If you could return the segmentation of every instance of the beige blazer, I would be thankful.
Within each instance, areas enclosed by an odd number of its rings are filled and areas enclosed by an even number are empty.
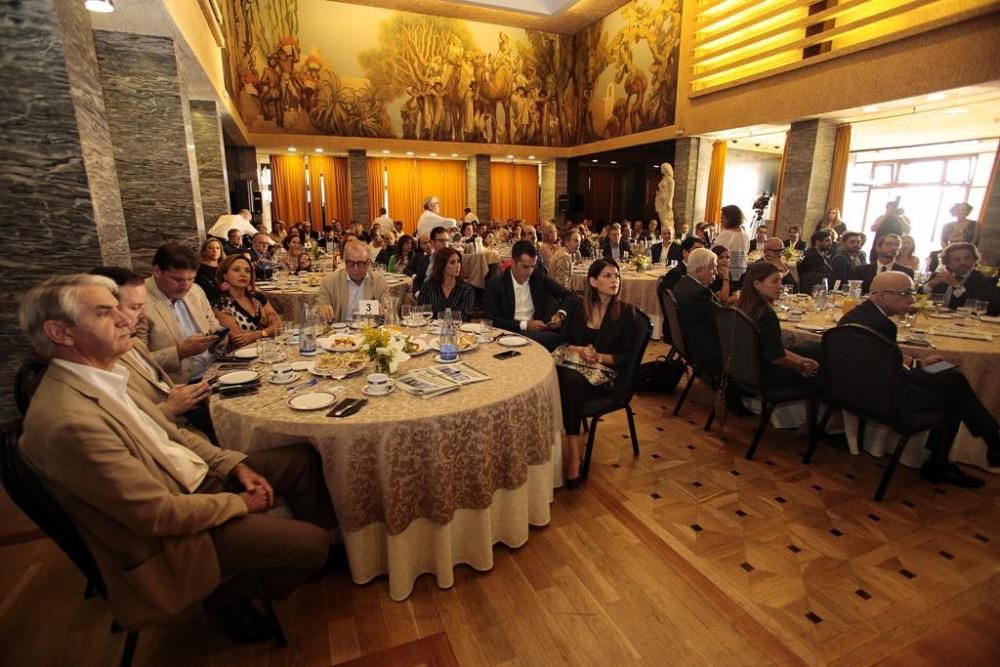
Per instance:
[[[119,361],[129,369],[129,388],[140,393],[159,408],[164,416],[180,428],[185,429],[202,438],[208,440],[207,436],[200,430],[196,428],[182,416],[174,416],[166,413],[163,409],[163,404],[170,393],[163,390],[159,383],[162,382],[171,387],[176,384],[152,356],[140,339],[133,337],[133,350],[153,368],[152,374],[144,364],[136,362],[130,354],[123,355]]]
[[[548,275],[557,283],[568,290],[573,291],[572,270],[573,265],[571,257],[564,247],[559,247],[552,255],[548,268]]]
[[[349,297],[346,268],[341,268],[325,277],[321,283],[317,300],[318,305],[332,305],[334,310],[334,322],[341,322],[345,320]],[[385,279],[381,276],[369,271],[365,278],[362,297],[365,300],[381,300],[388,289]]]
[[[149,300],[146,308],[148,327],[142,340],[150,352],[152,357],[170,376],[174,382],[183,384],[189,380],[191,375],[191,358],[179,359],[177,346],[185,340],[170,301],[159,289],[153,277],[148,277],[146,283]],[[200,333],[208,333],[221,328],[201,287],[194,283],[183,300],[187,306]]]
[[[24,433],[19,444],[24,460],[71,519],[91,551],[105,581],[114,618],[123,626],[130,628],[177,613],[208,595],[220,583],[220,572],[210,529],[247,513],[246,505],[237,494],[190,494],[176,482],[169,460],[143,437],[141,427],[115,402],[92,388],[71,372],[52,364],[39,385],[24,421]],[[200,438],[177,428],[145,396],[129,387],[129,395],[174,441],[190,448],[209,464],[209,474],[224,478],[246,455],[217,448]]]

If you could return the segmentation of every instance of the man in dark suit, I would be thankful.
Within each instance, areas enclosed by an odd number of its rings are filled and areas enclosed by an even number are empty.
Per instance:
[[[679,322],[684,336],[684,341],[690,362],[713,377],[720,377],[722,368],[721,351],[715,321],[716,313],[721,304],[715,295],[709,288],[717,274],[717,256],[711,251],[704,248],[696,248],[689,253],[687,264],[687,273],[680,278],[673,290],[677,302]]]
[[[981,258],[978,248],[973,243],[959,242],[947,246],[940,254],[942,268],[921,288],[925,293],[944,294],[946,298],[946,307],[954,309],[964,306],[968,300],[981,300],[988,302],[988,313],[993,316],[1000,314],[1000,290],[995,279],[990,278],[974,268]]]
[[[680,245],[681,257],[676,266],[666,273],[660,280],[657,288],[658,294],[668,289],[673,289],[684,275],[688,272],[686,262],[689,255],[694,249],[700,248],[705,249],[705,242],[700,237],[692,236],[682,241]]]
[[[551,279],[536,272],[537,252],[533,244],[524,240],[516,242],[512,249],[512,265],[506,270],[486,283],[484,299],[484,312],[496,327],[519,333],[540,343],[548,349],[554,349],[558,343],[558,330],[566,315],[566,307],[575,300],[574,294]]]
[[[782,284],[792,286],[798,288],[798,282],[789,267],[785,262],[782,254],[786,246],[778,237],[771,237],[766,240],[763,247],[763,257],[755,263],[760,262],[770,262],[779,268],[782,274]]]
[[[620,263],[630,250],[629,241],[622,239],[622,227],[617,222],[609,228],[607,236],[601,243],[601,254],[603,258],[611,258]]]
[[[861,287],[863,293],[868,293],[873,279],[876,275],[884,272],[895,271],[905,273],[912,279],[914,275],[913,270],[895,262],[901,245],[901,239],[899,235],[893,234],[886,234],[877,241],[874,250],[877,256],[873,263],[860,266],[854,272],[852,279],[863,281]]]
[[[413,261],[413,286],[412,290],[414,294],[418,293],[424,281],[429,277],[430,269],[432,265],[434,252],[446,248],[450,240],[450,234],[446,227],[440,226],[432,229],[430,236],[430,252],[422,254]]]
[[[901,386],[897,387],[897,397],[900,409],[914,411],[942,411],[950,417],[944,428],[931,433],[927,446],[931,451],[931,457],[921,470],[922,477],[936,483],[944,482],[975,489],[983,485],[982,480],[966,474],[948,460],[949,452],[960,425],[964,422],[972,436],[984,438],[988,447],[988,459],[991,466],[1000,465],[1000,428],[995,418],[983,405],[962,373],[954,368],[930,374],[922,369],[904,371]],[[869,300],[851,310],[840,319],[840,324],[861,324],[871,328],[895,342],[898,327],[888,318],[907,312],[914,304],[912,279],[904,273],[891,271],[878,274],[872,281]],[[923,364],[932,364],[942,360],[938,355],[922,357]]]
[[[813,233],[810,240],[811,245],[798,265],[800,288],[803,293],[809,294],[815,285],[820,284],[824,278],[831,280],[833,275],[833,270],[827,258],[833,243],[833,232],[827,228]]]
[[[841,242],[837,250],[831,258],[830,263],[834,273],[834,280],[840,280],[842,285],[846,285],[859,267],[867,263],[865,254],[862,248],[867,240],[864,233],[848,231],[841,238]]]

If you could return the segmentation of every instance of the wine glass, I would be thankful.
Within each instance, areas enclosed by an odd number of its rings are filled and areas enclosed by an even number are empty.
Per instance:
[[[969,299],[966,303],[970,313],[976,320],[981,321],[981,317],[987,313],[988,309],[988,302],[984,300],[973,299]]]
[[[946,306],[945,293],[931,293],[931,301],[935,308],[936,314],[940,315],[942,309]]]

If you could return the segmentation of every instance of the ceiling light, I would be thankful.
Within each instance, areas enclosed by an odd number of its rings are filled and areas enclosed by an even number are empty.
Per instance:
[[[936,92],[938,93],[933,93],[926,96],[926,101],[931,102],[943,101],[946,97],[945,93],[941,92]]]
[[[862,107],[862,112],[865,113],[871,113],[875,112],[879,110],[879,107],[876,105],[868,105],[870,106],[866,106]]]
[[[617,164],[617,161],[612,160],[611,159],[610,164],[614,165]]]
[[[660,168],[660,166],[659,164],[655,164],[651,166],[656,169]]]
[[[413,156],[414,154],[414,152],[412,151],[407,151],[406,154],[408,156]]]
[[[459,157],[459,154],[457,153],[453,153],[452,152],[451,157],[455,158]]]
[[[944,111],[945,114],[952,115],[967,114],[968,110],[964,108],[951,108]]]
[[[316,153],[323,153],[324,151],[324,149],[319,147],[318,146],[315,150]]]
[[[592,163],[596,163],[599,161],[596,159],[592,159]]]
[[[509,154],[505,157],[508,159],[513,159],[515,156],[513,154]]]
[[[382,153],[385,154],[390,154],[390,150],[383,150]]]
[[[90,11],[97,13],[110,13],[114,11],[114,4],[113,0],[85,0],[85,8]]]
[[[288,150],[290,152],[296,152],[297,149],[294,147],[289,147]]]
[[[430,155],[428,156],[432,157],[436,157],[439,155],[436,153],[432,152],[428,154]]]
[[[529,155],[528,158],[530,160],[536,159],[534,155]]]

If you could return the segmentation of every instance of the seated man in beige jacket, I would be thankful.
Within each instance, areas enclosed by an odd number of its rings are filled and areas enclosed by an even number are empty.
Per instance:
[[[345,266],[326,276],[321,283],[317,301],[321,317],[328,322],[340,322],[353,320],[357,312],[359,302],[363,300],[381,300],[388,288],[385,278],[370,271],[371,261],[367,246],[362,242],[353,239],[345,242],[342,252]]]
[[[127,319],[119,308],[114,281],[102,276],[79,274],[51,278],[28,292],[20,304],[20,326],[39,356],[52,361],[27,410],[20,447],[24,460],[77,527],[102,573],[115,621],[128,628],[181,612],[205,597],[206,609],[217,616],[239,641],[264,641],[275,631],[266,615],[254,607],[254,595],[285,596],[324,565],[329,551],[329,532],[334,520],[318,457],[312,447],[284,447],[249,454],[220,449],[170,422],[156,406],[127,382],[131,371],[118,360],[133,347]],[[313,523],[267,515],[276,494],[283,496],[294,514]]]
[[[573,265],[573,259],[579,248],[581,240],[580,235],[577,231],[571,230],[564,236],[563,243],[552,255],[549,268],[549,277],[568,290],[573,291],[572,277]]]

